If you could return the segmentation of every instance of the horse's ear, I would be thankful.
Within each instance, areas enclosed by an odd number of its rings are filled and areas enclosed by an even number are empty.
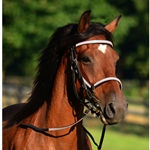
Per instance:
[[[111,33],[113,33],[115,30],[121,17],[123,16],[121,15],[120,15],[117,17],[111,22],[104,27],[104,28],[110,32]]]
[[[89,11],[84,12],[80,18],[78,26],[78,33],[83,33],[88,29],[90,21],[90,16],[91,10],[87,10]]]

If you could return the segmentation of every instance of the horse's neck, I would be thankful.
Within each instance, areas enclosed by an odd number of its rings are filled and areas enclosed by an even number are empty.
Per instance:
[[[83,106],[75,99],[73,93],[68,92],[68,88],[72,88],[67,86],[66,75],[64,70],[63,65],[60,65],[54,83],[50,103],[48,107],[47,103],[45,103],[43,105],[38,112],[38,113],[43,112],[43,114],[38,115],[41,117],[37,120],[45,122],[45,127],[50,128],[62,127],[73,123],[80,119],[82,116],[83,110]],[[68,148],[72,149],[73,146],[73,150],[80,149],[85,149],[82,147],[86,147],[88,150],[88,146],[86,137],[82,127],[82,122],[80,122],[80,123],[73,127],[74,128],[69,128],[59,131],[53,131],[48,133],[53,137],[58,137],[56,138],[50,138],[51,140],[52,145],[59,147],[59,149],[63,149],[63,144],[65,143]],[[72,105],[77,101],[77,105]],[[69,102],[71,101],[72,102],[73,99],[74,103],[73,104]],[[68,95],[72,95],[68,97]],[[45,112],[45,117],[44,115]]]

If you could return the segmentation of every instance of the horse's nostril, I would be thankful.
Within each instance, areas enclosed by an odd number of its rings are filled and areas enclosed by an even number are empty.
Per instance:
[[[115,114],[114,102],[113,104],[113,102],[109,104],[108,105],[106,108],[106,114],[108,118],[113,118]]]
[[[112,112],[115,113],[114,104],[115,103],[110,103],[109,106]]]

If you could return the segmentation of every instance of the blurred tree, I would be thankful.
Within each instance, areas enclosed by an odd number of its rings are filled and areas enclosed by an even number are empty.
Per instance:
[[[120,1],[108,0],[95,0],[94,2],[89,0],[78,0],[74,1],[66,0],[61,1],[59,0],[49,0],[51,1],[43,0],[34,1],[26,0],[4,0],[3,3],[3,71],[6,76],[11,75],[30,76],[34,74],[37,63],[36,59],[37,59],[40,51],[45,47],[48,42],[49,37],[50,37],[56,28],[72,22],[76,22],[77,23],[80,16],[84,11],[90,9],[92,10],[91,17],[92,21],[101,22],[105,24],[109,23],[111,20],[121,13],[123,16],[117,29],[114,34],[115,48],[120,55],[120,59],[118,67],[118,73],[119,77],[126,78],[131,78],[148,79],[148,13],[148,0],[142,1],[144,0],[124,0]]]
[[[125,78],[129,78],[148,79],[149,73],[149,40],[148,42],[149,36],[149,16],[148,10],[149,12],[149,7],[148,0],[143,1],[141,0],[131,0],[125,1],[125,0],[114,2],[113,0],[109,0],[109,1],[113,7],[115,7],[119,10],[124,14],[124,18],[121,22],[120,29],[120,35],[123,31],[124,32],[128,33],[122,38],[121,39],[117,46],[117,48],[121,50],[121,51],[120,55],[121,59],[119,66],[119,74]],[[115,38],[119,38],[119,34],[118,36]]]

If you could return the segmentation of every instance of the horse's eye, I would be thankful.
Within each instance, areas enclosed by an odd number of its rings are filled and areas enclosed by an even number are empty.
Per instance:
[[[88,64],[86,63],[91,63],[91,61],[89,57],[87,56],[82,56],[80,59],[82,62]]]

